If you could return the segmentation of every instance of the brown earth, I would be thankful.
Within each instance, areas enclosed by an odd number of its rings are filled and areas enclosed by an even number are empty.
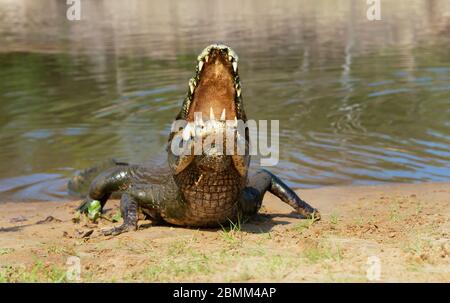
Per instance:
[[[84,219],[79,223],[71,222],[77,202],[13,202],[0,204],[0,281],[68,281],[77,275],[76,265],[79,259],[81,281],[188,281],[245,282],[274,281],[278,282],[311,281],[335,282],[354,281],[376,281],[379,273],[379,281],[425,281],[450,282],[450,183],[426,183],[406,185],[335,187],[298,191],[302,197],[321,210],[323,220],[317,221],[297,219],[289,207],[271,195],[267,195],[260,215],[240,225],[216,229],[190,229],[167,226],[151,226],[149,221],[140,221],[141,229],[114,237],[102,237],[100,230],[116,224],[103,219],[97,224],[87,223]],[[118,202],[107,203],[106,217],[116,214]]]

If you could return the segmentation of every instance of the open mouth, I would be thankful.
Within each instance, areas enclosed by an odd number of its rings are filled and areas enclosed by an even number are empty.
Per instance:
[[[172,160],[174,172],[178,174],[191,164],[193,160],[204,169],[209,168],[216,171],[227,166],[230,159],[224,160],[224,156],[231,156],[231,160],[238,173],[243,176],[247,175],[248,163],[250,158],[248,153],[249,143],[248,129],[244,126],[247,121],[242,103],[241,86],[238,73],[238,57],[232,49],[224,45],[214,44],[205,48],[199,56],[194,77],[190,79],[188,91],[181,110],[172,126],[172,131],[169,139],[171,152],[169,156]]]
[[[245,120],[245,115],[242,110],[241,89],[238,71],[238,57],[232,49],[224,45],[214,44],[205,48],[199,56],[195,75],[189,82],[189,87],[184,106],[178,118],[193,122],[201,113],[201,118],[205,120],[217,119],[224,120]]]

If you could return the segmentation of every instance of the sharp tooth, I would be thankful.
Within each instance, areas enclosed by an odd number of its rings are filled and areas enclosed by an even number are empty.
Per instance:
[[[203,127],[205,125],[202,117],[202,112],[195,112],[194,115],[194,125],[197,126]]]
[[[191,137],[195,137],[196,133],[196,129],[194,125],[192,125],[190,131],[190,133]]]
[[[226,116],[226,112],[225,108],[224,108],[221,114],[220,120],[225,121]]]
[[[237,71],[237,65],[238,67],[237,61],[233,61],[232,65],[233,67],[234,72],[236,73]]]
[[[204,133],[207,134],[209,133],[210,128],[210,124],[209,120],[205,122],[207,123],[206,124],[204,129]]]
[[[191,130],[192,128],[190,123],[188,123],[185,127],[182,133],[182,137],[184,141],[188,141],[189,140],[191,136],[191,132],[192,132]]]
[[[200,60],[198,64],[198,68],[199,72],[202,70],[204,64],[203,60]]]
[[[209,57],[209,55],[206,55],[204,58],[206,63],[207,61],[208,63]]]
[[[236,133],[236,138],[237,142],[236,145],[245,144],[245,139],[239,132],[238,130]]]
[[[238,97],[242,96],[241,95],[241,89],[240,85],[237,84],[235,87],[236,88],[237,96]]]
[[[194,79],[192,79],[194,78],[190,79],[189,84],[190,91],[191,95],[192,95],[195,89],[195,84],[196,84]]]
[[[195,136],[200,137],[203,135],[203,128],[199,126],[196,126],[195,129]]]
[[[202,118],[198,119],[195,120],[195,125],[200,127],[204,127],[205,123],[204,125],[204,122]]]
[[[231,55],[228,55],[228,60],[231,62],[233,58]]]
[[[237,61],[238,59],[238,57],[236,53],[230,48],[228,48],[228,54],[233,57],[233,59]]]
[[[236,126],[237,128],[238,122],[237,117],[235,117],[234,120],[234,126]]]
[[[215,120],[215,117],[214,112],[211,106],[210,109],[210,120]]]
[[[213,132],[214,126],[214,120],[210,120],[206,122],[206,125],[204,129],[204,134],[207,134],[208,135]]]

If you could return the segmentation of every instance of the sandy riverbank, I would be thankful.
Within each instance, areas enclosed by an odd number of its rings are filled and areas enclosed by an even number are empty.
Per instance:
[[[261,215],[242,225],[231,230],[215,229],[200,230],[163,226],[155,226],[113,237],[103,237],[99,231],[114,224],[105,220],[96,225],[72,222],[73,209],[79,202],[13,202],[0,204],[0,281],[65,281],[68,256],[79,256],[82,281],[277,281],[369,281],[368,277],[377,278],[378,260],[380,265],[380,281],[450,281],[450,183],[428,183],[423,184],[352,187],[330,187],[298,191],[302,197],[321,210],[323,219],[313,224],[310,220],[301,220],[292,215],[289,207],[270,195],[266,197]],[[117,212],[117,201],[107,204],[107,216]]]

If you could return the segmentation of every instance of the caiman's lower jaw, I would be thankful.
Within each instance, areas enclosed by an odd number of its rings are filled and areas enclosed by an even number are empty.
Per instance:
[[[185,112],[183,118],[189,122],[194,121],[200,114],[203,119],[221,118],[219,120],[225,120],[244,119],[242,112],[241,90],[238,72],[238,58],[235,52],[227,46],[214,44],[206,47],[198,57],[198,62],[195,75],[189,82],[189,90],[185,102]]]

